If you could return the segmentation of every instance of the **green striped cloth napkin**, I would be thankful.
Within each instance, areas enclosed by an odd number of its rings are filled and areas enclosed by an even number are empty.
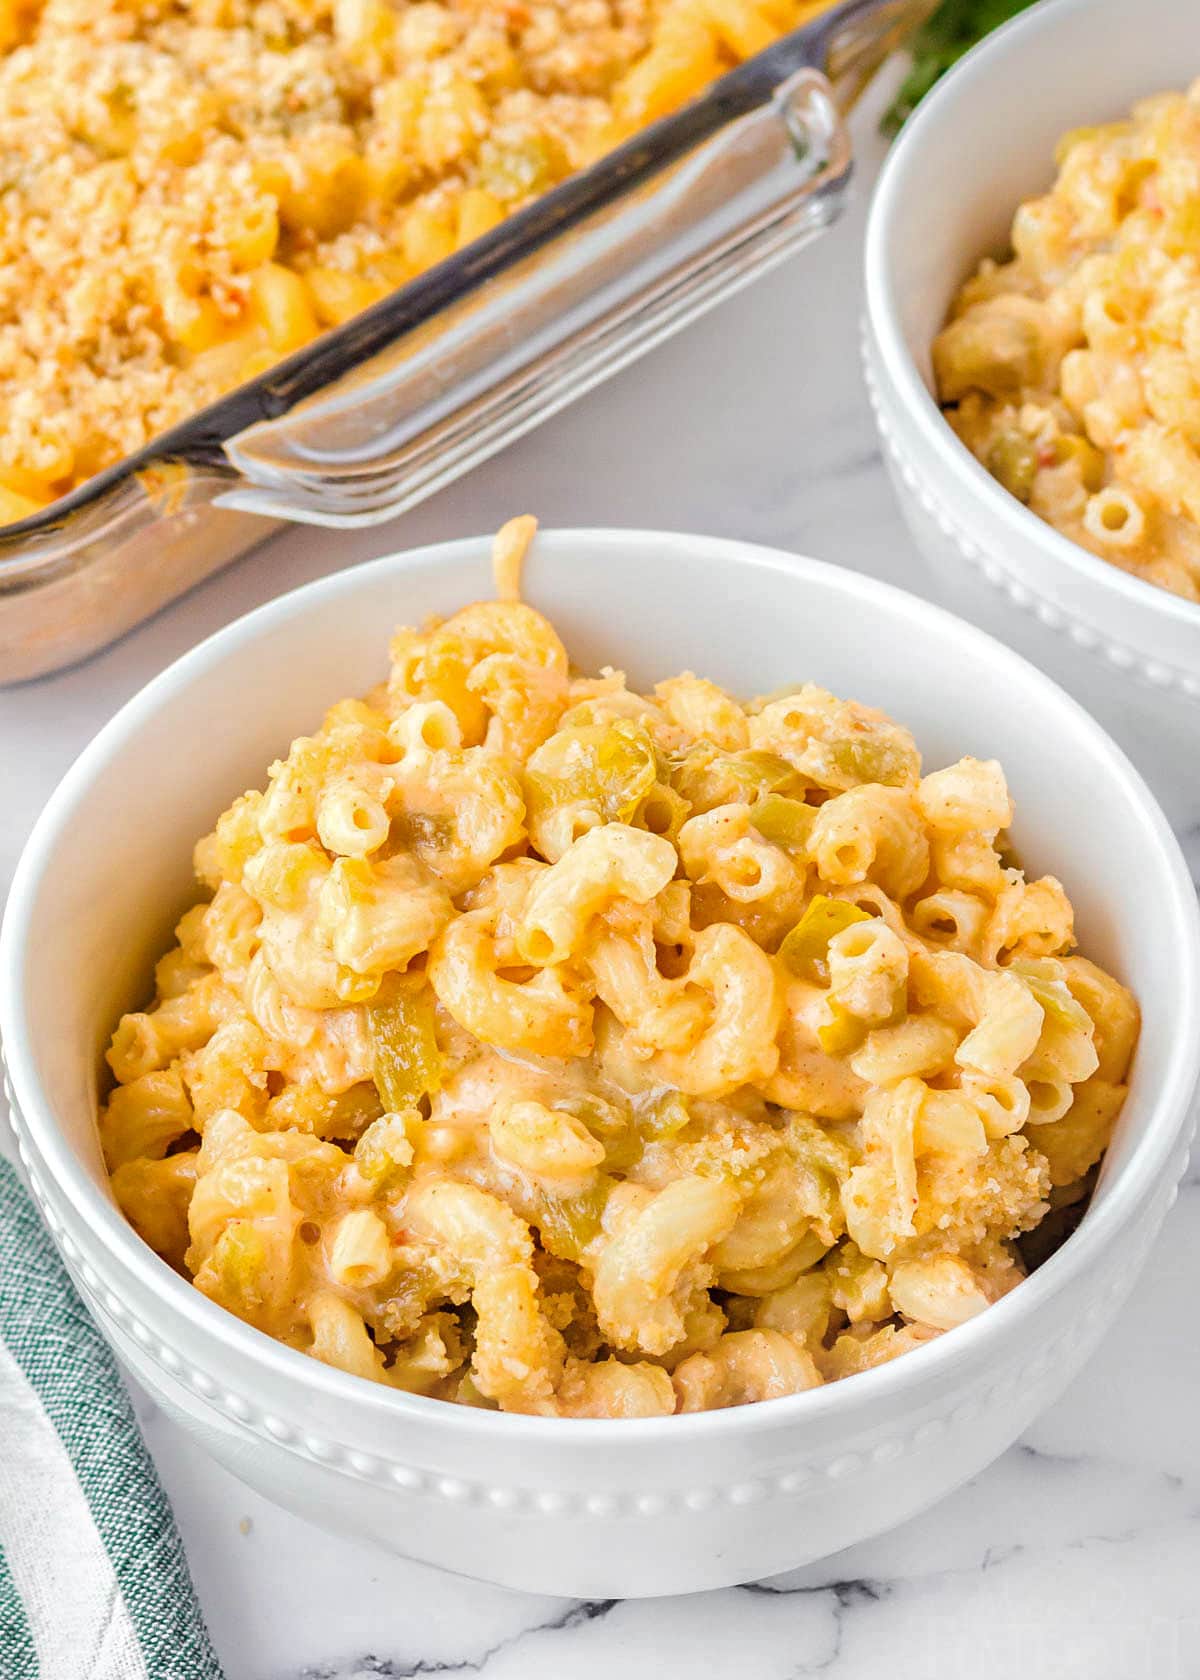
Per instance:
[[[0,1680],[223,1680],[203,1623],[178,1532],[113,1358],[74,1289],[13,1167],[0,1156]]]

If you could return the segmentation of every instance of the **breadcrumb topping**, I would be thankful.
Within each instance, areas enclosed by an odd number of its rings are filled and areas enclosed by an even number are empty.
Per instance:
[[[452,252],[745,55],[717,14],[687,0],[317,0],[34,0],[0,17],[0,520],[23,517]],[[767,32],[774,35],[822,5],[772,1]]]

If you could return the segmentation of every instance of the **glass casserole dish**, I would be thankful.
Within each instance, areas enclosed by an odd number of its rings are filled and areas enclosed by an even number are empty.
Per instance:
[[[932,6],[932,0],[850,0],[819,15],[725,75],[685,108],[654,123],[431,269],[31,516],[0,529],[0,684],[35,677],[90,654],[290,520],[340,527],[380,522],[409,509],[809,241],[837,218],[852,169],[842,114],[884,57]]]

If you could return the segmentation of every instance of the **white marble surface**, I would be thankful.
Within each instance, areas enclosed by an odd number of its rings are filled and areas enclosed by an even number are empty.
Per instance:
[[[229,1680],[386,1680],[439,1673],[488,1676],[488,1680],[659,1680],[781,1680],[816,1674],[846,1680],[1190,1680],[1200,1674],[1200,1361],[1195,1280],[1200,1274],[1200,1172],[1181,1195],[1152,1264],[1097,1359],[1017,1448],[939,1508],[888,1536],[771,1584],[667,1601],[585,1604],[523,1597],[437,1573],[332,1538],[270,1506],[218,1469],[143,1400],[142,1420],[181,1524],[203,1605]],[[515,510],[536,510],[546,524],[637,524],[730,533],[829,558],[926,593],[931,589],[897,519],[857,372],[856,324],[864,199],[881,152],[869,110],[858,119],[861,163],[857,206],[828,239],[402,523],[344,539],[305,529],[286,534],[79,670],[0,695],[0,885],[6,882],[36,811],[80,746],[135,689],[194,641],[272,595],[347,563],[401,546],[488,529]],[[1200,869],[1200,779],[1171,789],[1194,864]],[[1180,769],[1152,759],[1141,766],[1160,785]]]

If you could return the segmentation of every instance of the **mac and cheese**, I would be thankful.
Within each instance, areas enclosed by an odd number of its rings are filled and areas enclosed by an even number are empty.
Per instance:
[[[638,1416],[737,1404],[799,1391],[887,1360],[980,1312],[1022,1277],[1017,1237],[1085,1193],[1122,1102],[1139,1016],[1129,992],[1073,949],[1072,906],[1054,877],[1028,881],[1003,849],[1012,806],[999,765],[969,758],[924,775],[913,737],[878,712],[810,685],[745,704],[689,673],[635,694],[619,671],[579,675],[548,621],[514,597],[528,520],[500,534],[504,597],[393,638],[389,676],[363,700],[344,700],[223,815],[195,854],[207,898],[184,915],[147,1009],[122,1018],[107,1056],[116,1081],[100,1123],[115,1196],[138,1232],[207,1296],[293,1348],[383,1384],[464,1403],[555,1416]]]
[[[0,191],[0,524],[24,517],[459,249],[627,136],[695,95],[725,70],[829,5],[833,0],[214,0],[175,0],[132,6],[120,0],[9,0],[0,7]]]
[[[986,260],[960,293],[932,352],[939,395],[955,431],[1006,488],[1067,537],[1126,570],[1195,602],[1200,598],[1200,87],[1198,82],[1185,94],[1167,93],[1141,101],[1126,120],[1073,131],[1059,143],[1057,179],[1048,194],[1020,205],[1013,224],[1011,261]]]

